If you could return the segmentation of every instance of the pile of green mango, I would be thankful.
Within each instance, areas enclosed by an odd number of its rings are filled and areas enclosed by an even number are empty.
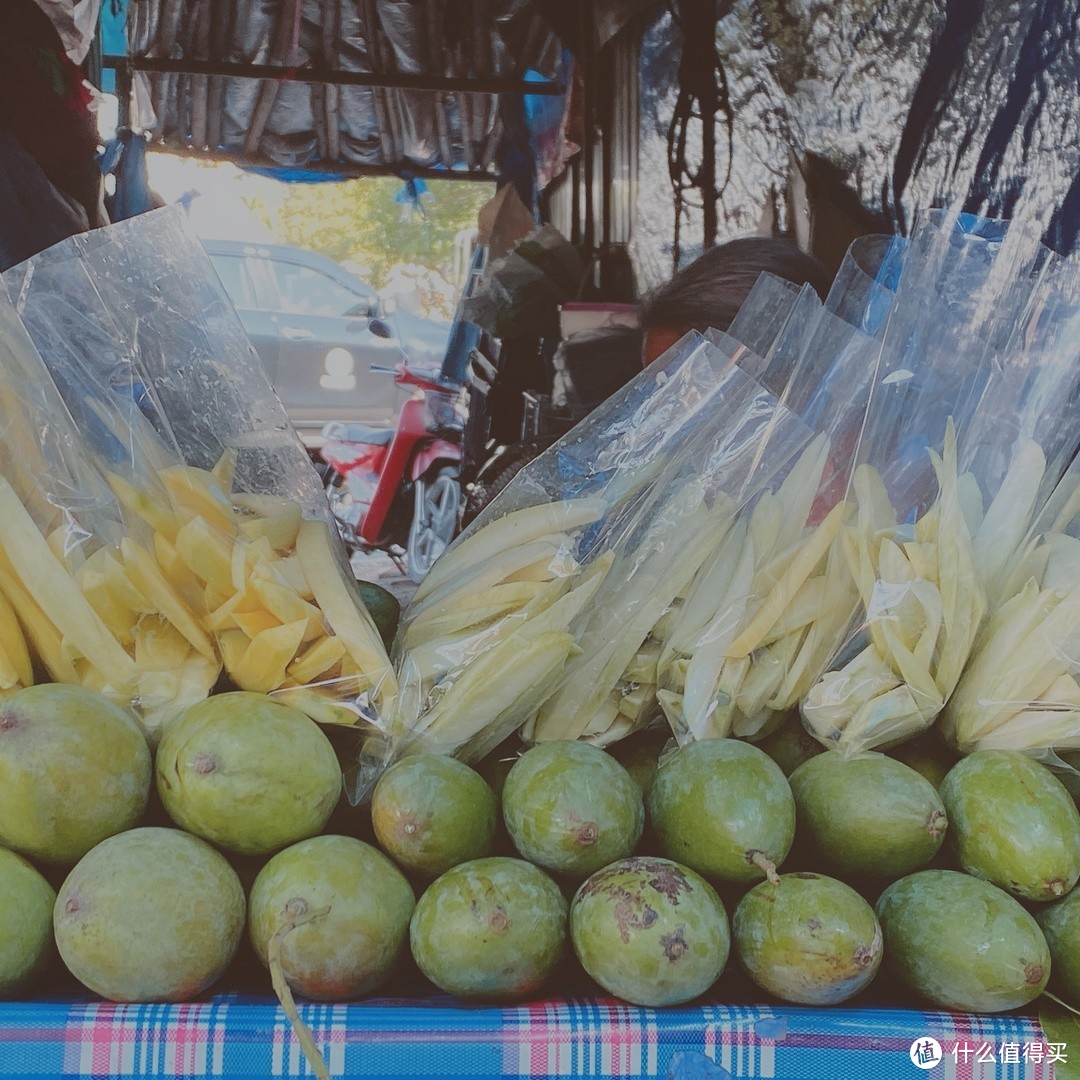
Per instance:
[[[405,968],[461,999],[516,1001],[587,975],[604,991],[635,1004],[662,1008],[748,981],[770,998],[815,1007],[838,1005],[865,992],[883,972],[916,1003],[965,1012],[998,1012],[1028,1005],[1048,988],[1080,1008],[1080,810],[1051,769],[1019,753],[984,749],[960,760],[930,741],[848,758],[815,744],[793,720],[756,745],[729,738],[677,745],[656,732],[634,736],[611,753],[580,741],[504,747],[474,769],[447,756],[407,755],[383,771],[368,807],[350,807],[343,797],[341,750],[313,720],[269,696],[225,693],[190,707],[169,726],[152,754],[132,717],[87,689],[40,685],[8,696],[0,712],[0,998],[30,994],[62,966],[92,991],[115,1001],[183,1001],[223,982],[245,953],[264,967],[281,997],[345,1002],[375,992]]]

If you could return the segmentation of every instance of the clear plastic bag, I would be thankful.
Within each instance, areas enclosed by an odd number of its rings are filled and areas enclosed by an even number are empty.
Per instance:
[[[553,447],[524,469],[447,551],[424,580],[405,612],[394,648],[401,688],[389,745],[367,751],[374,758],[390,759],[415,742],[474,760],[515,731],[553,690],[576,643],[569,627],[590,602],[612,561],[605,553],[615,535],[634,517],[641,500],[708,401],[717,383],[716,360],[700,336],[693,333],[601,405]]]
[[[660,562],[671,562],[671,544],[660,560],[648,560],[651,538],[702,517],[723,516],[720,500],[732,498],[693,473],[708,464],[709,444],[721,430],[727,441],[714,449],[713,474],[723,461],[747,461],[777,402],[698,334],[691,334],[613,396],[552,448],[522,471],[431,571],[406,612],[395,650],[402,690],[389,746],[382,747],[383,761],[419,746],[477,761],[524,724],[529,737],[543,737],[531,725],[546,700],[557,691],[591,641],[586,631],[605,604],[630,601],[625,586],[660,576]],[[632,604],[636,627],[654,598],[648,589]],[[635,653],[653,627],[647,613],[630,653]],[[729,478],[737,490],[746,470],[735,466]],[[643,694],[633,724],[649,718]]]
[[[859,590],[858,615],[838,641],[826,673],[807,694],[801,709],[808,728],[825,745],[849,755],[906,741],[932,724],[957,684],[987,609],[1061,468],[1067,439],[1061,424],[1077,378],[1070,365],[1032,349],[1028,338],[1052,261],[1038,249],[1021,265],[1001,261],[1005,234],[1001,224],[932,214],[917,228],[908,250],[896,298],[885,325],[867,420],[857,453],[850,494],[856,517],[840,534],[847,568]]]
[[[743,509],[667,616],[673,625],[659,659],[659,701],[679,742],[726,736],[757,739],[768,736],[819,675],[834,636],[846,624],[857,599],[850,576],[843,574],[837,539],[851,509],[843,500],[852,448],[863,423],[869,395],[875,340],[805,292],[795,303],[760,372],[761,379],[817,435],[793,461],[785,444],[762,439],[751,480],[758,493]],[[847,311],[863,324],[868,298],[880,291],[872,277],[852,259],[842,273]]]
[[[723,556],[742,509],[772,480],[772,471],[784,471],[808,444],[812,435],[803,423],[737,364],[727,364],[703,423],[658,479],[631,526],[612,549],[613,564],[578,633],[581,654],[568,664],[565,679],[522,734],[534,741],[582,737],[604,746],[647,725],[663,695],[661,665],[687,606],[691,587],[701,574],[724,570]],[[770,447],[762,465],[762,447]]]
[[[317,477],[202,248],[176,211],[167,209],[68,242],[31,261],[21,272],[19,299],[32,333],[41,333],[45,354],[69,400],[83,399],[81,408],[127,417],[129,487],[120,489],[111,464],[109,480],[129,510],[149,526],[159,569],[169,568],[199,597],[198,625],[213,638],[229,677],[240,689],[272,693],[324,723],[379,725],[396,689],[394,674],[376,627],[362,604]],[[100,333],[65,339],[65,350],[48,334],[49,312],[72,307]],[[100,349],[101,332],[113,334],[114,348]]]
[[[965,754],[978,749],[1021,750],[1059,767],[1066,760],[1075,774],[1080,763],[1080,587],[1080,458],[1075,458],[1047,502],[1026,543],[1019,550],[990,601],[990,611],[962,675],[943,712],[940,722],[946,741]],[[1037,301],[1040,316],[1025,328],[1031,353],[1038,350],[1045,368],[1072,356],[1080,326],[1080,297],[1062,288],[1060,268],[1054,267]],[[1074,445],[1077,441],[1077,406],[1074,399],[1063,410],[1058,402],[1052,409],[1059,416],[1033,417],[1030,422],[1037,431],[1056,422]],[[1075,453],[1076,447],[1065,444],[1064,451]],[[1047,473],[1054,475],[1052,458]]]
[[[117,499],[96,463],[82,425],[74,421],[46,367],[0,285],[0,389],[4,416],[0,438],[0,625],[3,629],[0,686],[9,690],[35,677],[30,661],[50,680],[81,685],[101,692],[138,715],[150,739],[177,710],[205,696],[218,678],[220,664],[211,637],[203,631],[192,611],[171,586],[155,558],[148,528]],[[99,442],[114,439],[119,427],[105,409],[96,417]]]

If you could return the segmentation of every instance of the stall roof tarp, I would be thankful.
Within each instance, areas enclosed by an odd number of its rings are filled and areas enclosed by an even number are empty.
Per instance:
[[[321,168],[439,171],[484,175],[494,173],[506,124],[498,93],[470,92],[472,85],[511,89],[530,79],[535,89],[529,96],[556,95],[565,103],[557,118],[564,119],[571,60],[539,11],[527,0],[197,0],[132,0],[128,5],[127,54],[133,65],[137,106],[133,121],[167,149],[224,155],[242,162],[299,171]],[[237,73],[252,64],[282,72],[273,78],[242,77]]]
[[[792,225],[784,199],[792,174],[792,159],[815,155],[886,228],[907,229],[917,209],[967,198],[966,210],[1008,217],[1024,215],[1045,226],[1048,243],[1065,252],[1074,248],[1080,216],[1080,0],[914,0],[904,3],[863,0],[724,0],[716,6],[714,80],[723,82],[730,107],[731,141],[723,108],[716,120],[719,240],[755,231],[776,214],[782,229]],[[680,65],[687,51],[671,15],[666,12],[646,33],[642,54],[642,144],[638,223],[640,244],[662,277],[671,271],[675,217],[672,199],[657,199],[658,191],[673,189],[669,169],[669,126],[680,104]],[[699,251],[703,238],[701,192],[690,190],[685,201],[681,232],[683,262]],[[689,122],[688,173],[693,174],[701,149],[700,124]],[[693,6],[685,1],[674,6],[686,18]]]

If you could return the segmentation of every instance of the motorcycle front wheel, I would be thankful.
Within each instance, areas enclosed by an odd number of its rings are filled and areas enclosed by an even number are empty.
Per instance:
[[[432,480],[418,479],[415,484],[413,520],[410,529],[406,549],[406,570],[411,580],[420,583],[436,560],[451,543],[459,528],[462,498],[458,469],[445,467]]]

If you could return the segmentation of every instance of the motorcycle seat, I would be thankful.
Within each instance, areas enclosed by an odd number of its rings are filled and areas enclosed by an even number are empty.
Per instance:
[[[328,426],[324,433],[326,438],[347,442],[358,443],[374,446],[387,446],[391,443],[394,433],[391,428],[372,428],[359,423],[338,422]]]

